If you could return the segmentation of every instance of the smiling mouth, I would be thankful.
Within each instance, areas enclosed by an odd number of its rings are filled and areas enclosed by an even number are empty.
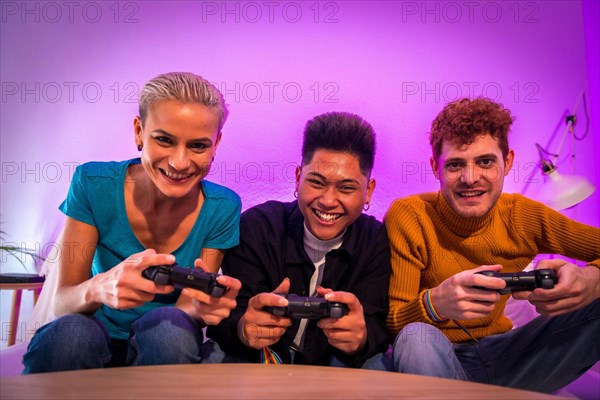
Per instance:
[[[457,193],[459,197],[464,198],[472,198],[481,196],[486,192],[482,191],[464,191],[466,192],[461,192]]]
[[[179,181],[187,179],[193,176],[195,174],[193,173],[183,174],[171,172],[170,171],[159,168],[160,172],[165,176],[170,179],[175,181]]]
[[[325,222],[332,222],[337,220],[343,216],[343,214],[339,213],[327,213],[320,211],[316,209],[312,209],[313,214],[314,214],[321,220]]]

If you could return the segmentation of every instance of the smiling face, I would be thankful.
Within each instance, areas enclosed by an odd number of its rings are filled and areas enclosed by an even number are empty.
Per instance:
[[[185,104],[174,100],[167,100],[156,103],[150,107],[146,120],[143,124],[138,116],[134,121],[135,142],[143,146],[141,158],[141,163],[145,171],[158,190],[167,197],[174,198],[181,198],[198,186],[199,181],[207,175],[221,137],[218,127],[219,121],[217,114],[203,105],[196,103]]]
[[[307,228],[316,237],[322,240],[329,240],[338,236],[361,215],[365,202],[369,202],[375,186],[375,180],[367,177],[361,172],[358,157],[349,153],[320,149],[315,151],[312,160],[301,167],[296,168],[296,186],[298,193],[298,205],[304,217]]]
[[[441,185],[441,191],[451,208],[459,215],[465,218],[481,217],[487,214],[493,207],[502,193],[504,178],[511,169],[514,157],[514,153],[511,149],[504,160],[497,140],[488,134],[481,134],[469,145],[458,145],[453,142],[443,142],[439,158],[435,160],[432,156],[431,165],[434,172]]]

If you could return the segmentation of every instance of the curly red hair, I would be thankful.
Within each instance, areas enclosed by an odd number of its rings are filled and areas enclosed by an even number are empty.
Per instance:
[[[441,149],[444,141],[451,142],[461,145],[469,145],[475,141],[478,136],[488,134],[497,140],[505,160],[509,152],[508,134],[514,119],[509,111],[503,105],[482,97],[471,100],[466,98],[450,102],[438,115],[432,123],[430,141],[434,158],[438,160],[441,153]]]

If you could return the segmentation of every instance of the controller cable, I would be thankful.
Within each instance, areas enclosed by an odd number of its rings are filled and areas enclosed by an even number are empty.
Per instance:
[[[478,342],[478,340],[470,333],[471,332],[456,320],[452,319],[451,321],[456,325],[464,332],[476,342]]]
[[[280,358],[278,354],[268,347],[266,347],[262,349],[261,354],[261,363],[266,364],[282,364],[281,358]]]
[[[260,354],[261,364],[282,364],[280,356],[275,352],[267,346],[262,349]],[[241,321],[243,322],[238,324],[238,335],[248,344],[248,338],[246,337],[245,326],[245,321]]]

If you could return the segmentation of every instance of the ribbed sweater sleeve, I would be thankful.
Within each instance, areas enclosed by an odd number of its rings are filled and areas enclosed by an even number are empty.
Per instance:
[[[539,253],[557,254],[586,262],[590,265],[600,268],[600,229],[574,221],[560,213],[540,203],[519,195],[510,195],[514,199],[513,206],[513,212],[506,216],[511,217],[516,233],[520,231],[523,241],[533,241],[532,247]]]

